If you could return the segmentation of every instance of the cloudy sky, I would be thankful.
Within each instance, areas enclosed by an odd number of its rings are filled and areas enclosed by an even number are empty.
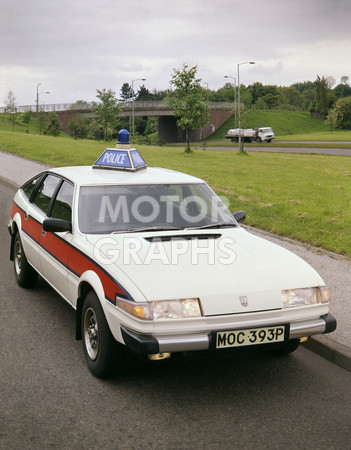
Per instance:
[[[342,75],[351,76],[351,30],[351,0],[345,0],[0,0],[0,106],[4,106],[8,91],[12,90],[19,105],[35,104],[37,83],[41,83],[39,92],[51,91],[49,95],[42,93],[39,102],[52,103],[74,102],[79,99],[90,101],[95,99],[96,89],[110,88],[119,93],[122,83],[146,77],[145,86],[150,90],[168,88],[173,68],[180,68],[183,64],[198,65],[198,74],[210,89],[217,89],[225,83],[224,75],[236,76],[237,63],[255,61],[255,65],[240,66],[240,81],[247,85],[257,81],[266,84],[290,85],[295,82],[315,80],[317,75],[332,76],[339,82]],[[140,81],[133,85],[138,88]]]

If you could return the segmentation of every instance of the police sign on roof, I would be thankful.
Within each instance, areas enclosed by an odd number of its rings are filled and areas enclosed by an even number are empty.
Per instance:
[[[118,141],[115,149],[111,148],[107,148],[97,160],[92,167],[99,168],[103,168],[125,170],[135,171],[141,169],[146,168],[147,164],[136,149],[131,149],[129,141],[129,134],[127,130],[120,130],[118,137]]]

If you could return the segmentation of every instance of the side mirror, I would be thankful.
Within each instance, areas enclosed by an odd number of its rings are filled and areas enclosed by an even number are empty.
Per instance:
[[[245,211],[240,210],[233,213],[233,216],[238,223],[243,223],[245,221],[246,215]]]
[[[43,230],[49,232],[64,232],[69,231],[67,232],[72,232],[72,223],[68,221],[62,219],[54,218],[48,218],[43,221]]]

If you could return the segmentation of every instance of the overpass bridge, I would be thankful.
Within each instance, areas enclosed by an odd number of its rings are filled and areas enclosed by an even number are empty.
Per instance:
[[[185,137],[184,133],[177,125],[173,110],[163,101],[136,101],[125,103],[119,117],[143,116],[153,116],[158,118],[159,137],[166,142],[180,142],[185,141]],[[207,138],[227,120],[233,115],[233,110],[234,104],[229,102],[207,102],[210,108],[210,117],[209,121],[203,128],[192,131],[191,141],[201,140]],[[54,111],[57,112],[60,121],[60,125],[63,131],[69,133],[68,125],[70,121],[76,117],[80,116],[84,118],[94,118],[95,116],[91,108],[91,104],[82,105],[69,103],[64,103],[60,104],[48,104],[40,105],[40,111],[47,113]],[[17,107],[17,112],[24,112],[28,110],[36,111],[36,105],[26,105]],[[4,108],[0,108],[0,113],[6,112]]]

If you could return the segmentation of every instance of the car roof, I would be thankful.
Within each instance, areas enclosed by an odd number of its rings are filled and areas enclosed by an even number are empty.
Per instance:
[[[138,184],[192,184],[203,183],[204,181],[198,178],[179,172],[162,168],[148,167],[139,171],[133,172],[123,170],[94,168],[91,166],[73,166],[50,169],[50,172],[60,175],[82,186],[103,185],[119,184],[123,185]]]

